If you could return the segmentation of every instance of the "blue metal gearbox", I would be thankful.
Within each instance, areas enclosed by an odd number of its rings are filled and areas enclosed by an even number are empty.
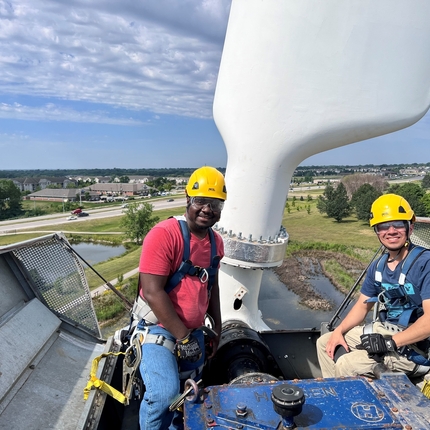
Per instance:
[[[304,429],[401,429],[405,428],[430,430],[430,401],[410,381],[405,375],[396,373],[382,374],[381,379],[371,380],[361,377],[354,378],[316,379],[215,386],[206,388],[203,397],[196,403],[186,402],[184,410],[185,420],[185,429],[198,430],[214,427],[230,429],[287,429],[291,428]],[[278,403],[274,405],[272,394],[287,393]],[[279,408],[285,403],[288,411],[282,418]],[[290,396],[295,391],[304,393],[303,401],[294,395]],[[294,404],[293,408],[298,406],[298,410],[290,414],[289,403]]]

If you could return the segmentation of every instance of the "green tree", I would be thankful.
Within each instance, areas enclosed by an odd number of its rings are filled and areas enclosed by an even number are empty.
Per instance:
[[[365,221],[369,221],[369,217],[372,204],[381,194],[377,189],[368,183],[365,183],[358,188],[356,192],[352,195],[351,204],[352,208],[354,209],[358,220]]]
[[[327,202],[331,200],[333,198],[334,190],[334,189],[331,183],[329,182],[326,187],[322,195],[318,196],[317,201],[317,206],[316,204],[318,211],[322,214],[327,214]]]
[[[387,193],[398,194],[399,194],[399,189],[401,188],[401,184],[395,183],[397,184],[393,184],[388,188]]]
[[[4,220],[16,217],[22,214],[21,192],[20,191],[11,180],[0,180],[0,219]]]
[[[350,215],[351,211],[351,206],[348,198],[346,189],[342,182],[337,187],[334,191],[331,199],[326,202],[327,217],[333,218],[338,222],[342,222],[342,219]]]
[[[159,221],[159,217],[152,217],[153,207],[150,203],[136,203],[128,206],[121,221],[121,226],[125,228],[125,233],[127,237],[139,244],[142,243],[143,238],[154,225]]]
[[[423,198],[422,197],[421,202],[425,208],[426,216],[429,216],[430,214],[430,194],[425,194]]]
[[[430,175],[428,172],[424,177],[421,184],[422,188],[427,189],[429,189],[430,187]]]
[[[395,193],[403,197],[407,200],[414,212],[416,216],[426,216],[427,214],[425,206],[422,201],[425,194],[425,192],[421,186],[417,184],[411,183],[410,182],[401,185],[397,188]],[[391,191],[393,187],[390,187],[389,192],[394,192]]]

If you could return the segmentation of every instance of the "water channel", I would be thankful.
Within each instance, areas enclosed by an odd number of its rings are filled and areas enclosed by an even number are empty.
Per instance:
[[[344,295],[337,290],[325,276],[320,274],[319,268],[314,268],[309,274],[309,283],[318,293],[333,304],[333,308],[328,311],[310,309],[300,303],[300,297],[288,289],[279,279],[276,273],[271,270],[265,270],[263,274],[259,300],[259,307],[262,313],[264,322],[273,330],[308,328],[315,328],[319,329],[321,322],[326,322],[330,321],[336,309],[344,299]],[[125,252],[124,246],[110,246],[102,244],[86,243],[79,243],[72,245],[76,252],[80,255],[90,264],[95,264],[120,255]],[[110,329],[102,331],[104,336],[110,335],[115,330]],[[125,325],[128,321],[128,316],[124,320],[119,323],[118,327]]]
[[[86,261],[91,265],[93,265],[107,260],[113,257],[116,257],[122,254],[126,251],[125,247],[121,245],[117,246],[113,246],[96,243],[92,243],[80,242],[81,243],[72,244],[72,248]]]

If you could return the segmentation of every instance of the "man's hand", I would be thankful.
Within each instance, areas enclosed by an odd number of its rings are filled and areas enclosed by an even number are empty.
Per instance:
[[[335,360],[335,354],[339,347],[343,347],[347,353],[351,350],[350,349],[344,338],[344,337],[340,330],[337,329],[333,331],[331,336],[326,345],[326,352],[329,357],[333,360]]]
[[[176,353],[179,359],[194,362],[198,361],[202,357],[202,352],[199,344],[196,338],[190,333],[184,338],[177,341],[176,346]]]
[[[397,346],[395,342],[391,336],[384,336],[375,332],[370,334],[364,334],[360,336],[361,340],[361,344],[357,345],[357,349],[363,349],[367,351],[369,355],[381,355],[387,352],[393,352],[397,351]]]

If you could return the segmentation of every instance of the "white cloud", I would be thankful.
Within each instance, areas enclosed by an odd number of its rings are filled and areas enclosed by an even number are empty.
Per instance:
[[[129,126],[144,125],[144,122],[131,118],[124,118],[112,117],[109,112],[103,111],[95,111],[85,112],[49,103],[43,106],[33,107],[22,105],[18,103],[10,104],[0,103],[0,118],[7,119],[16,119],[34,121],[60,121],[84,123],[91,123],[117,125]]]
[[[108,105],[130,110],[208,118],[212,116],[212,100],[230,4],[230,0],[162,0],[132,1],[94,0],[90,2],[75,0],[62,1],[58,0],[0,0],[0,102],[19,97],[27,97],[21,102],[29,106],[1,108],[0,115],[12,114],[23,119],[61,116],[61,101],[66,100]],[[60,111],[46,109],[46,100],[53,100]],[[34,97],[41,98],[39,105],[27,100]],[[79,112],[70,112],[74,119],[79,119]],[[96,119],[100,115],[93,111],[92,117]]]

